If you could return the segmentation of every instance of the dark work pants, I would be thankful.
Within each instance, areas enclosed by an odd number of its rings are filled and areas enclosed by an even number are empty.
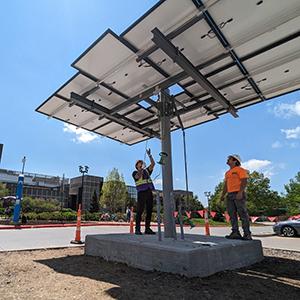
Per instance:
[[[244,234],[251,234],[250,230],[249,217],[246,206],[246,197],[245,192],[242,199],[236,199],[237,192],[232,192],[234,193],[228,193],[227,198],[227,210],[230,217],[230,219],[232,227],[232,232],[239,232],[238,223],[238,219],[237,214],[239,215],[242,223],[242,227],[244,232]]]
[[[136,230],[140,230],[140,228],[141,218],[146,204],[146,220],[145,224],[146,228],[150,228],[151,217],[152,215],[153,201],[153,197],[152,190],[149,189],[145,191],[138,192],[137,206],[136,221]]]

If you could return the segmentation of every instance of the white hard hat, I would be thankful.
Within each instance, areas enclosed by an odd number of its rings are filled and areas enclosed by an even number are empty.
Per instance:
[[[239,155],[237,154],[232,154],[228,156],[231,157],[235,159],[236,159],[241,165],[242,161]]]

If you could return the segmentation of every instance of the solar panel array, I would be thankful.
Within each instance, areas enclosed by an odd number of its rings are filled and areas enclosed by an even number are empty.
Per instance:
[[[82,54],[71,64],[78,72],[43,103],[37,108],[38,112],[112,139],[131,145],[152,137],[159,138],[160,134],[157,100],[158,91],[168,88],[179,91],[172,97],[185,128],[217,119],[221,115],[230,111],[235,117],[237,110],[298,89],[300,85],[300,0],[283,0],[165,0],[159,2],[119,36],[109,29],[100,37]],[[171,120],[171,130],[176,130],[181,126],[175,114]]]

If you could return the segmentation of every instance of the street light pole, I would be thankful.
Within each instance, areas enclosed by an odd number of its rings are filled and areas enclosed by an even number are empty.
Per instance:
[[[22,173],[20,174],[24,174],[24,170],[26,161],[26,156],[24,156],[22,160]]]
[[[210,207],[211,193],[210,191],[208,191],[204,192],[204,193],[207,198],[207,203],[208,201],[207,208],[208,206],[208,211],[210,211]]]
[[[81,191],[78,203],[79,204],[83,205],[82,204],[83,200],[83,196],[84,180],[84,176],[87,172],[88,174],[89,167],[87,166],[79,166],[79,171],[82,175]]]

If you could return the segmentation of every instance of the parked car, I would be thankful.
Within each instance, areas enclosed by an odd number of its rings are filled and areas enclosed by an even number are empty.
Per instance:
[[[274,232],[279,235],[283,235],[287,237],[292,237],[297,235],[300,236],[300,217],[299,219],[293,220],[289,220],[276,223],[273,227]]]

